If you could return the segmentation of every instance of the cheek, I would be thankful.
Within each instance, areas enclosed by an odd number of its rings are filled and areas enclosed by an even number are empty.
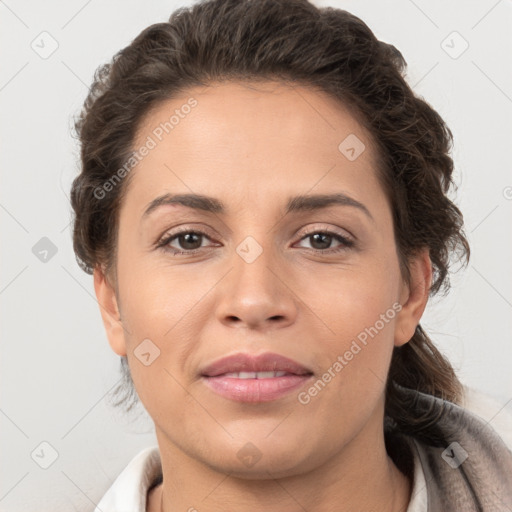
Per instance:
[[[321,293],[317,293],[310,307],[322,321],[317,324],[323,327],[317,350],[321,346],[322,358],[321,378],[328,383],[333,400],[337,400],[340,395],[347,406],[369,397],[368,392],[376,397],[382,392],[385,382],[394,345],[394,332],[397,313],[401,309],[397,299],[398,267],[389,263],[385,269],[381,261],[373,264],[341,273],[337,285],[327,279]]]
[[[328,320],[336,333],[319,340],[316,349],[320,351],[322,363],[315,381],[298,396],[298,400],[309,414],[317,417],[320,424],[328,425],[326,434],[335,435],[337,429],[358,430],[368,419],[383,396],[393,349],[395,320],[397,311],[390,302],[380,297],[361,294],[360,300],[340,300]]]
[[[295,281],[298,294],[303,300],[309,311],[315,313],[314,320],[329,339],[343,340],[348,341],[360,335],[364,338],[365,329],[370,328],[378,322],[377,328],[383,335],[389,337],[391,320],[397,315],[393,305],[397,302],[399,276],[397,263],[383,261],[378,258],[368,258],[361,264],[336,269],[328,268],[315,273],[307,272],[302,275],[297,275]],[[378,320],[385,316],[385,324]]]
[[[197,271],[198,267],[183,265],[171,265],[167,263],[164,257],[158,255],[138,254],[134,251],[120,257],[118,266],[120,287],[119,291],[122,298],[123,312],[135,339],[154,336],[157,340],[171,336],[174,330],[181,329],[180,325],[181,321],[199,302],[204,294],[213,283],[213,275],[206,280],[198,277]]]
[[[149,264],[127,258],[123,265],[119,265],[120,291],[123,306],[122,312],[127,332],[125,334],[128,358],[134,384],[140,399],[154,418],[172,409],[182,407],[188,396],[183,388],[187,387],[191,363],[191,356],[198,348],[202,328],[212,314],[212,310],[203,306],[206,292],[215,286],[216,280],[211,271],[206,279],[198,278],[197,272],[177,267]]]

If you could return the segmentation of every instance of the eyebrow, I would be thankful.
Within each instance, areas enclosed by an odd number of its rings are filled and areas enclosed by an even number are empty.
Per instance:
[[[286,205],[285,214],[297,212],[312,211],[323,209],[333,205],[337,205],[354,207],[360,210],[375,223],[375,220],[365,205],[351,197],[342,193],[336,193],[334,194],[302,195],[289,198]],[[227,212],[226,206],[219,200],[213,197],[197,194],[171,194],[167,193],[152,200],[146,208],[142,216],[142,220],[146,218],[156,209],[164,205],[178,204],[190,208],[217,214],[223,214]]]

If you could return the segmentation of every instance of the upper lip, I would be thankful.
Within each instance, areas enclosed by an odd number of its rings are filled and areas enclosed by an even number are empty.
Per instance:
[[[238,353],[225,357],[221,358],[206,366],[200,371],[201,375],[212,377],[221,375],[226,373],[249,372],[278,371],[284,371],[288,373],[299,375],[304,375],[313,373],[310,369],[291,359],[281,355],[269,352],[257,355],[253,355],[245,353]]]

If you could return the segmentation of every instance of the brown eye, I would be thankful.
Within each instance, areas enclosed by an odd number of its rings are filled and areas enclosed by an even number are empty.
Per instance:
[[[181,234],[175,237],[179,244],[181,248],[189,250],[197,249],[197,248],[201,247],[201,239],[202,235],[194,232],[189,233]],[[197,244],[199,240],[199,245]]]
[[[304,236],[301,241],[309,239],[313,250],[320,252],[329,252],[329,253],[342,251],[354,246],[354,242],[345,237],[333,232],[327,231],[315,231]],[[332,248],[330,247],[334,240],[338,242],[342,245],[336,248]]]
[[[193,254],[200,250],[203,246],[202,243],[204,238],[210,239],[209,238],[206,233],[200,231],[184,230],[176,233],[170,234],[161,241],[158,245],[158,247],[173,254]]]

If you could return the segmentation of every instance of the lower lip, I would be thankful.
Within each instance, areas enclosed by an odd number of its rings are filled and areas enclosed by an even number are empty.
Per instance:
[[[226,398],[240,402],[266,402],[278,399],[288,394],[304,385],[304,383],[311,379],[312,375],[285,375],[285,376],[262,379],[242,379],[222,376],[214,377],[203,376],[203,382],[212,390],[216,393]]]

